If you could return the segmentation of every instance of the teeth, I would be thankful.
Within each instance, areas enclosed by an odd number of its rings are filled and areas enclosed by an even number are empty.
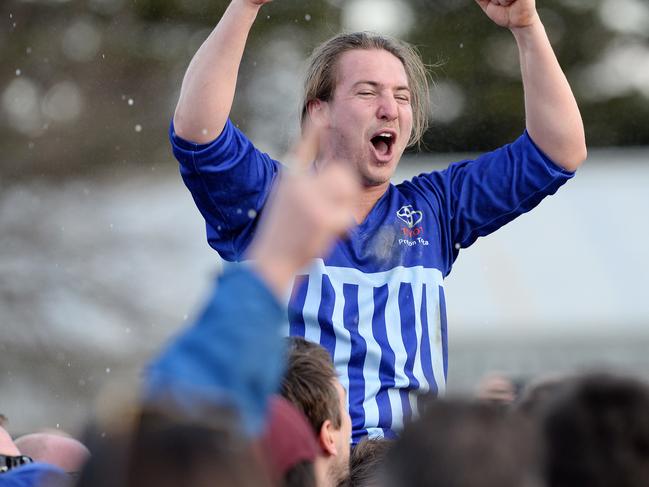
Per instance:
[[[378,135],[381,137],[392,138],[392,134],[390,133],[385,133],[385,132]]]

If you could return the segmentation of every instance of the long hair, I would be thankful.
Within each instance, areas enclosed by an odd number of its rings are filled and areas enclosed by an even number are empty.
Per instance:
[[[411,104],[413,112],[413,128],[408,145],[411,146],[419,143],[428,127],[430,109],[429,80],[428,72],[417,50],[408,43],[389,36],[368,32],[357,32],[353,33],[341,33],[323,43],[314,50],[309,60],[304,86],[304,92],[302,101],[301,122],[303,124],[308,114],[308,103],[315,100],[329,101],[333,96],[336,86],[338,60],[343,53],[353,50],[384,50],[392,54],[402,62],[408,79],[411,96]]]

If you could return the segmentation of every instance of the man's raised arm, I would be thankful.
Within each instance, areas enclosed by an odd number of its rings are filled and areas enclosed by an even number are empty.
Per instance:
[[[226,11],[214,30],[195,54],[184,77],[178,102],[174,116],[174,126],[176,134],[189,141],[197,143],[206,143],[215,139],[223,130],[232,106],[239,67],[249,32],[260,8],[271,0],[232,0]]]
[[[525,99],[526,127],[531,137],[539,148],[555,162],[566,170],[575,171],[586,158],[586,147],[583,123],[576,101],[566,78],[557,60],[536,9],[534,0],[476,0],[488,16],[497,24],[510,29],[515,37],[519,50]]]

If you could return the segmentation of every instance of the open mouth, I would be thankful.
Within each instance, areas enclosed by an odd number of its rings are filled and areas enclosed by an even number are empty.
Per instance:
[[[382,131],[373,136],[370,140],[375,150],[377,157],[380,161],[384,162],[390,159],[392,155],[393,149],[392,151],[396,138],[396,134],[390,131]]]

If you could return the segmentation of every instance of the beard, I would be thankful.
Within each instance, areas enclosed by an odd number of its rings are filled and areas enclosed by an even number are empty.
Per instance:
[[[329,478],[331,482],[330,485],[336,486],[343,485],[349,477],[350,472],[349,457],[347,458],[337,457],[337,461],[331,465],[328,473]]]

